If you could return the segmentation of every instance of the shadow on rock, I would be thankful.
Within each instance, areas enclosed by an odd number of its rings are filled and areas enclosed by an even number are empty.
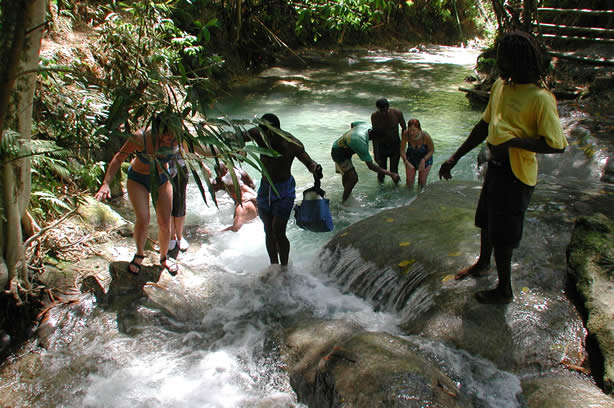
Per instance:
[[[109,263],[109,281],[102,281],[94,275],[87,276],[83,281],[81,290],[84,292],[89,291],[93,292],[96,298],[97,303],[118,312],[118,323],[121,331],[125,331],[126,327],[122,322],[125,317],[134,312],[137,305],[137,301],[148,296],[144,290],[145,286],[157,282],[160,278],[162,270],[159,266],[152,266],[142,265],[139,274],[134,274],[129,271],[128,262],[121,261]]]

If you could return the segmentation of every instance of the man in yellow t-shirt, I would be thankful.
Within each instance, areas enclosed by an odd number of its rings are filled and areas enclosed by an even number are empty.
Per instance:
[[[518,247],[522,235],[524,216],[532,195],[537,179],[537,166],[536,153],[563,153],[567,144],[559,119],[554,96],[547,90],[539,86],[545,75],[544,59],[539,46],[532,36],[523,32],[511,32],[499,38],[497,52],[497,67],[501,75],[492,87],[488,105],[480,121],[476,124],[468,138],[447,161],[442,164],[439,173],[440,179],[452,179],[451,170],[461,157],[486,140],[491,156],[476,211],[475,223],[481,230],[481,244],[479,260],[474,264],[457,272],[456,279],[487,274],[493,249],[498,275],[498,285],[494,289],[477,292],[475,296],[479,302],[494,304],[511,302],[513,298],[511,279],[511,261],[513,249]]]

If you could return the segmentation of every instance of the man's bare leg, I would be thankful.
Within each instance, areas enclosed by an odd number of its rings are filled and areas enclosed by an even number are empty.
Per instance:
[[[349,197],[354,187],[358,181],[358,177],[356,172],[353,168],[342,175],[342,181],[344,189],[342,198],[342,202],[345,202]]]
[[[266,248],[271,264],[277,264],[279,263],[277,243],[273,229],[273,215],[267,214],[261,212],[260,217],[263,221],[265,233],[265,244]]]
[[[488,230],[484,228],[481,229],[480,255],[476,263],[463,269],[459,270],[455,276],[455,280],[461,280],[467,277],[478,277],[487,275],[490,267],[490,260],[493,252],[493,248],[488,239]]]
[[[490,304],[505,304],[510,303],[513,299],[513,294],[511,282],[511,260],[513,251],[513,247],[498,247],[494,249],[498,276],[498,283],[495,289],[477,292],[475,295],[476,299],[481,303]]]
[[[288,265],[289,254],[290,248],[290,243],[286,235],[286,231],[288,219],[280,217],[273,216],[272,225],[273,232],[276,240],[277,245],[277,249],[279,256],[279,261],[282,266]]]

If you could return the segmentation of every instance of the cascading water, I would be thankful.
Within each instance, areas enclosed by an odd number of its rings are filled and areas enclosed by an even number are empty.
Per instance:
[[[71,336],[47,350],[24,351],[13,359],[30,359],[29,371],[12,372],[10,359],[3,367],[4,378],[0,384],[0,405],[14,406],[159,407],[299,407],[279,356],[276,332],[305,315],[325,319],[343,319],[355,322],[367,330],[400,334],[398,327],[404,313],[418,313],[421,304],[429,303],[429,293],[421,284],[423,271],[419,267],[409,269],[411,276],[404,286],[390,290],[395,281],[387,271],[369,281],[359,279],[363,266],[355,253],[322,254],[320,248],[345,227],[387,208],[404,206],[416,197],[402,185],[394,186],[388,179],[382,186],[361,161],[354,159],[359,179],[349,206],[341,205],[341,180],[330,157],[330,145],[356,120],[369,121],[377,97],[386,96],[393,106],[402,110],[407,120],[416,116],[435,141],[435,153],[430,182],[435,182],[437,169],[466,137],[480,116],[457,89],[471,72],[478,51],[435,46],[420,53],[356,52],[324,59],[313,59],[310,67],[270,69],[248,84],[238,86],[231,96],[220,101],[212,115],[223,114],[232,118],[254,118],[271,111],[281,118],[281,127],[301,139],[310,155],[325,168],[322,187],[330,199],[335,225],[334,232],[320,234],[302,231],[291,221],[287,231],[291,244],[291,264],[286,274],[268,265],[262,227],[259,219],[245,225],[238,233],[218,232],[232,223],[232,200],[218,193],[219,208],[204,205],[195,185],[190,183],[186,234],[192,246],[178,258],[183,269],[175,279],[164,274],[157,285],[147,285],[147,297],[119,311],[94,305],[88,297],[79,311],[72,312],[75,325]],[[471,393],[485,406],[519,406],[515,396],[519,389],[518,379],[464,353],[414,337],[415,346],[427,351],[453,374],[469,367],[475,374],[470,383]],[[476,180],[475,151],[455,168],[455,179]],[[298,160],[292,169],[297,181],[297,197],[312,184],[312,177]],[[345,292],[351,287],[370,301]],[[319,270],[325,257],[332,271]],[[131,247],[119,252],[129,260]],[[403,311],[411,297],[412,309]],[[255,170],[247,169],[258,184]]]

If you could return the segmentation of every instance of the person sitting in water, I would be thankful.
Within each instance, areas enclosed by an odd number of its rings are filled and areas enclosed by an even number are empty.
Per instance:
[[[97,200],[102,201],[111,197],[110,184],[121,165],[131,154],[136,153],[128,170],[126,186],[135,215],[135,221],[133,234],[136,246],[136,252],[128,267],[129,272],[135,275],[140,272],[141,265],[145,257],[144,252],[150,218],[149,199],[152,177],[150,173],[151,169],[155,169],[157,174],[158,190],[158,196],[155,207],[158,226],[158,237],[160,257],[160,265],[173,276],[177,274],[178,270],[177,264],[167,256],[171,228],[170,224],[173,192],[173,188],[168,177],[168,164],[174,157],[179,148],[176,136],[171,130],[161,116],[157,116],[154,120],[151,128],[138,130],[129,138],[115,155],[110,162],[102,184],[95,196]],[[155,160],[156,164],[151,163]]]
[[[221,162],[215,166],[216,177],[210,181],[213,191],[226,191],[235,202],[234,219],[233,224],[223,230],[237,232],[245,222],[255,219],[258,215],[257,200],[257,195],[255,191],[255,183],[247,173],[243,169],[235,168],[233,170],[235,174],[239,189],[239,197],[237,194],[232,176],[225,164]]]
[[[368,144],[369,138],[369,129],[366,122],[359,121],[351,123],[351,129],[346,132],[332,144],[331,155],[336,167],[336,172],[342,175],[342,182],[344,189],[342,197],[342,203],[347,200],[358,181],[358,176],[351,160],[352,155],[357,154],[360,159],[365,162],[368,168],[376,173],[383,178],[387,175],[391,177],[396,184],[400,179],[399,175],[383,168],[375,164],[369,152],[369,148]]]
[[[403,133],[401,144],[400,154],[406,169],[406,184],[408,188],[412,188],[414,184],[416,172],[418,172],[418,183],[421,188],[425,187],[428,175],[433,162],[434,145],[432,139],[428,133],[421,129],[421,125],[418,119],[412,119],[408,121],[407,128]]]

